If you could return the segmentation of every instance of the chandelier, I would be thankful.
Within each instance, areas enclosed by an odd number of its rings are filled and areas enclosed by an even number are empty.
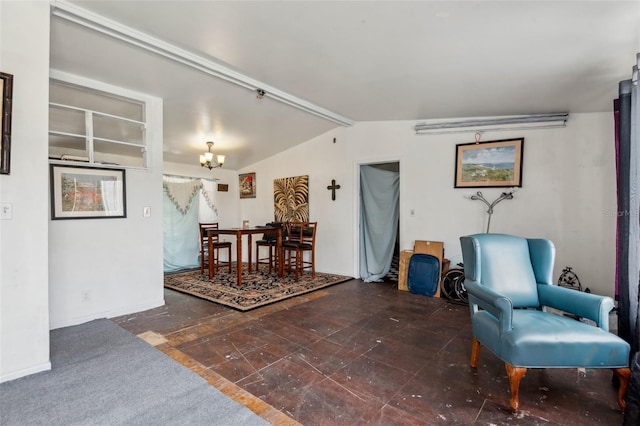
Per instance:
[[[214,153],[210,151],[215,143],[211,141],[206,142],[208,147],[208,151],[200,155],[200,163],[202,167],[206,167],[210,170],[214,168],[221,167],[223,166],[225,159],[225,155],[217,155],[214,162]]]

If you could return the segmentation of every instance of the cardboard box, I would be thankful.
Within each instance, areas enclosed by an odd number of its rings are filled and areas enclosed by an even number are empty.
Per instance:
[[[399,261],[398,289],[404,291],[408,291],[407,278],[410,259],[413,254],[413,250],[405,250],[401,251]]]

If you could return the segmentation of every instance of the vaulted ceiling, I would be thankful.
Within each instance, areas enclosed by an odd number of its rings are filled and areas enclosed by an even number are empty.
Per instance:
[[[52,11],[73,9],[96,16],[97,20],[174,48],[207,62],[218,64],[247,79],[353,121],[409,120],[564,112],[610,112],[618,81],[629,78],[636,54],[640,49],[640,1],[248,1],[52,1]],[[259,100],[253,87],[246,88],[54,14],[51,25],[51,68],[164,98],[164,159],[194,165],[208,140],[215,141],[214,152],[228,155],[225,167],[239,169],[325,132],[340,125],[266,96]]]

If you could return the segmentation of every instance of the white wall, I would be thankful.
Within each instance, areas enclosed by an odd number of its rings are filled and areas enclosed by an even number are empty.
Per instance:
[[[268,222],[273,216],[272,179],[307,174],[310,180],[310,218],[319,222],[316,260],[319,271],[357,276],[358,186],[358,164],[392,161],[400,161],[401,191],[401,249],[411,249],[415,240],[445,241],[445,257],[460,260],[459,236],[486,230],[486,205],[464,198],[478,189],[454,189],[455,144],[473,142],[474,133],[416,136],[413,130],[414,121],[389,122],[361,122],[350,128],[339,128],[238,172],[256,172],[258,198],[240,201],[240,215],[254,223]],[[481,141],[524,137],[523,186],[516,194],[514,200],[506,200],[496,206],[490,232],[519,234],[528,237],[544,237],[553,240],[557,248],[555,279],[566,264],[573,267],[583,285],[600,294],[613,295],[615,258],[615,214],[616,210],[613,113],[571,114],[567,128],[483,133]],[[333,178],[342,186],[333,202],[327,187]],[[503,189],[481,190],[491,202]]]
[[[354,238],[356,238],[353,221],[355,208],[354,189],[354,159],[349,148],[350,143],[349,132],[354,129],[337,128],[316,138],[239,171],[239,173],[256,172],[256,199],[240,199],[240,215],[255,225],[262,225],[274,220],[273,195],[273,179],[305,175],[309,175],[309,209],[310,221],[318,221],[316,244],[316,270],[320,272],[329,272],[354,276]],[[331,201],[331,192],[325,188],[330,185],[333,178],[341,187],[336,193],[336,201]]]
[[[49,224],[49,254],[50,320],[52,329],[81,323],[98,318],[111,317],[149,309],[164,304],[162,249],[162,126],[163,120],[161,99],[107,85],[103,83],[76,76],[71,78],[72,83],[94,88],[98,90],[148,102],[146,113],[147,122],[148,170],[126,169],[126,196],[127,218],[98,219],[52,220]],[[143,207],[151,207],[151,217],[143,217]]]
[[[12,112],[11,175],[0,175],[0,202],[12,204],[14,218],[0,221],[0,382],[37,372],[50,369],[49,354],[48,226],[48,169],[47,160],[49,48],[49,2],[0,2],[0,71],[14,75],[13,106]]]

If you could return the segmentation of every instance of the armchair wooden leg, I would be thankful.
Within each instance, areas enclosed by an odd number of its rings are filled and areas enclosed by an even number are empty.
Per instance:
[[[522,378],[527,373],[527,368],[515,367],[505,362],[505,365],[509,380],[511,393],[510,408],[513,413],[517,413],[519,406],[519,385]]]
[[[481,345],[479,341],[474,337],[472,343],[470,362],[471,367],[476,368],[478,363]]]
[[[618,398],[618,404],[622,412],[624,412],[626,407],[625,395],[627,391],[630,378],[630,368],[616,368],[618,369],[613,369],[614,373],[618,377],[619,381]]]

